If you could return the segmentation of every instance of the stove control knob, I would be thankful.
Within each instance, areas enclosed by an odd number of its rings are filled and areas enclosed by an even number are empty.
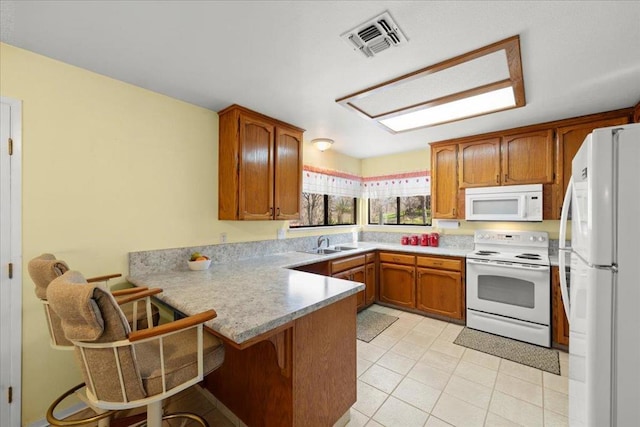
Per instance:
[[[488,234],[484,234],[482,237],[485,239],[488,239],[489,237],[489,235]]]
[[[543,236],[539,236],[538,239],[538,241],[543,242],[545,241],[545,237]]]
[[[534,241],[536,240],[534,236],[530,236],[529,240],[533,242]]]

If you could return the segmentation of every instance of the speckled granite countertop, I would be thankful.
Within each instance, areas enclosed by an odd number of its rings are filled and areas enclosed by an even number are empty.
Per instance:
[[[320,256],[309,254],[293,252],[239,261],[234,263],[212,264],[209,270],[201,271],[183,271],[131,276],[127,279],[136,286],[160,287],[164,290],[157,298],[185,314],[194,314],[210,309],[215,309],[219,316],[205,324],[222,335],[239,344],[346,297],[364,289],[364,284],[286,269],[286,266],[313,262]]]
[[[236,343],[241,344],[261,334],[356,293],[364,289],[364,284],[292,270],[290,268],[362,253],[377,249],[422,254],[430,254],[452,256],[464,256],[471,250],[458,248],[408,246],[365,242],[343,246],[357,246],[358,249],[326,255],[292,252],[240,260],[236,262],[212,264],[209,270],[201,271],[189,271],[185,266],[185,270],[148,274],[133,275],[128,277],[129,282],[137,286],[159,287],[164,290],[157,298],[185,314],[194,314],[213,308],[219,315],[205,325]]]

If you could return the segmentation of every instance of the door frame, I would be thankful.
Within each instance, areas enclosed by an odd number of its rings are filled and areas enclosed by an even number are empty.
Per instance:
[[[8,228],[10,242],[8,255],[2,254],[0,274],[3,286],[9,286],[9,293],[8,308],[6,302],[2,302],[2,327],[9,325],[8,338],[10,342],[9,366],[0,366],[3,377],[8,377],[12,388],[12,403],[7,405],[9,412],[10,425],[15,426],[21,425],[22,397],[21,369],[22,337],[22,211],[21,207],[22,147],[22,101],[2,96],[0,100],[1,104],[8,105],[10,109],[10,136],[13,142],[13,152],[9,159],[9,171],[8,176],[10,180],[9,189],[9,217],[3,214],[1,219],[3,228]],[[7,141],[2,141],[1,149],[3,155],[8,155]],[[8,278],[8,263],[13,264],[13,278]],[[3,404],[7,403],[7,394],[3,389]]]

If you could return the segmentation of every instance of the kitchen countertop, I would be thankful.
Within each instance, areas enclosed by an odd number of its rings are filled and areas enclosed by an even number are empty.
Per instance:
[[[193,271],[188,270],[150,274],[132,275],[127,278],[133,285],[163,288],[163,292],[157,296],[159,300],[186,314],[194,314],[213,308],[219,315],[205,325],[234,342],[240,344],[314,311],[354,294],[364,289],[364,284],[294,270],[290,268],[368,252],[374,250],[386,250],[411,253],[464,257],[471,249],[411,246],[365,242],[344,245],[358,248],[326,255],[291,252],[241,260],[231,263],[212,264],[209,270]]]
[[[241,344],[261,334],[356,293],[364,289],[364,284],[287,269],[290,265],[314,262],[318,256],[304,253],[291,252],[281,254],[237,261],[233,263],[213,264],[207,271],[182,271],[132,276],[127,278],[133,285],[163,288],[163,292],[156,297],[160,300],[186,314],[194,314],[214,308],[219,315],[205,325],[237,344]]]

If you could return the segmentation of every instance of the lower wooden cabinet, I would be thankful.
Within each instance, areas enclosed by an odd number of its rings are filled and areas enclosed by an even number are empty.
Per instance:
[[[379,297],[380,301],[402,307],[415,308],[415,256],[381,253],[380,256],[380,262]]]
[[[376,270],[377,270],[375,261],[366,263],[366,268],[365,283],[366,287],[365,292],[365,306],[368,306],[374,303],[376,298],[376,281],[377,277]]]
[[[551,273],[552,299],[552,343],[564,346],[569,346],[569,324],[566,315],[562,298],[560,280],[560,274],[559,267],[554,266]]]
[[[463,319],[463,291],[462,274],[459,272],[433,269],[429,268],[417,268],[417,274],[416,283],[417,293],[416,308],[427,312],[457,319]]]
[[[374,266],[372,271],[368,262],[369,254],[338,259],[330,262],[331,266],[331,276],[337,278],[364,283],[366,289],[357,293],[357,307],[359,311],[374,302],[375,298],[375,262],[371,263]]]
[[[417,296],[416,308],[425,312],[461,320],[465,318],[465,300],[464,259],[456,258],[425,256],[417,258],[416,292]]]

